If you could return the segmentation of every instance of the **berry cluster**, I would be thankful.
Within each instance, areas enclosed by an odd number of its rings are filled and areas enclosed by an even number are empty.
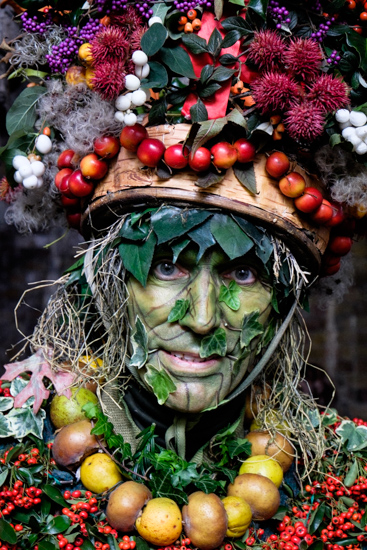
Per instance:
[[[308,546],[312,544],[316,538],[309,533],[307,528],[302,521],[297,521],[292,524],[290,516],[286,515],[280,523],[277,528],[279,535],[273,534],[268,537],[266,542],[269,544],[268,548],[280,550],[298,550],[300,545],[302,542]]]
[[[198,32],[201,28],[201,21],[198,17],[197,11],[194,9],[190,9],[178,20],[178,31],[183,31],[187,34],[194,32]]]
[[[331,16],[331,19],[326,21],[326,23],[321,23],[317,31],[311,34],[311,38],[321,43],[324,40],[328,33],[329,29],[330,26],[335,22],[335,18]]]
[[[281,29],[283,24],[288,24],[292,21],[289,17],[289,11],[284,7],[280,7],[278,0],[270,0],[268,8],[268,13],[276,22],[277,20],[276,27],[277,29]]]
[[[47,29],[52,22],[52,18],[51,13],[32,15],[34,16],[29,16],[27,12],[23,12],[20,18],[22,23],[23,30],[28,33],[33,33],[44,34]]]
[[[193,9],[198,6],[202,6],[204,8],[208,11],[212,8],[213,4],[214,3],[208,0],[186,0],[182,1],[178,0],[175,0],[174,3],[175,8],[179,10],[187,11],[191,9]]]
[[[12,397],[12,396],[10,392],[10,387],[9,382],[7,382],[0,380],[0,396],[5,397]]]
[[[28,510],[41,503],[41,498],[42,490],[33,486],[26,488],[23,482],[17,479],[12,488],[8,486],[3,486],[0,492],[0,517],[6,517],[11,515],[15,507],[22,508]],[[30,464],[35,464],[37,461],[35,457],[32,458],[36,461]]]
[[[179,540],[176,541],[174,545],[158,548],[158,550],[188,550],[188,547],[190,547],[191,542],[190,538],[184,537],[186,536],[182,536]],[[232,550],[232,545],[227,545],[225,546],[229,546],[231,547],[225,550]]]

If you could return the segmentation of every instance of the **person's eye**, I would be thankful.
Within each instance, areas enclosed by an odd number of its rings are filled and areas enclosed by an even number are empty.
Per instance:
[[[171,261],[165,260],[156,264],[153,268],[153,273],[155,277],[161,280],[173,280],[181,278],[187,274],[177,265]]]
[[[254,271],[248,267],[244,266],[240,266],[223,274],[223,278],[234,280],[237,284],[242,285],[250,285],[254,283],[257,279],[257,277]]]

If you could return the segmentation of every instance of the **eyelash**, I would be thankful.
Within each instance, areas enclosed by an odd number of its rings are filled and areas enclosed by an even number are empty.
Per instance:
[[[155,264],[153,267],[153,272],[158,279],[165,280],[173,280],[184,277],[189,273],[186,270],[177,264],[173,264],[171,260],[167,260],[163,259]],[[245,286],[249,286],[255,282],[257,278],[257,274],[250,267],[246,266],[237,266],[231,270],[226,272],[221,276],[225,279],[231,279],[238,283],[237,284]],[[165,275],[161,272],[158,272],[158,267],[163,264],[167,264],[171,266],[175,269],[179,270],[180,274],[171,274]],[[242,270],[248,272],[247,280],[252,274],[251,281],[244,280],[246,281],[241,280],[238,276],[236,278],[235,272]]]

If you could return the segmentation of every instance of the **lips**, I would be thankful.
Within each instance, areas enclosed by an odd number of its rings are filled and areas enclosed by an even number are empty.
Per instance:
[[[160,350],[159,353],[162,354],[162,362],[165,367],[177,375],[186,375],[191,373],[197,375],[195,376],[202,374],[207,375],[217,371],[223,358],[217,355],[213,355],[209,358],[201,358],[198,354],[190,353],[186,353],[175,351],[170,351]]]

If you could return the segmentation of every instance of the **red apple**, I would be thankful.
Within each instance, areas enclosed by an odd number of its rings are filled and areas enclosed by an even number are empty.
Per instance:
[[[189,160],[189,164],[190,168],[197,172],[202,172],[208,170],[211,164],[211,153],[208,148],[203,147],[199,147],[194,154],[190,153]]]
[[[302,175],[296,172],[291,172],[279,180],[279,187],[282,193],[286,196],[292,198],[296,198],[302,195],[306,186],[306,182]]]
[[[60,188],[59,189],[63,197],[64,196],[70,198],[68,199],[72,199],[76,198],[75,196],[70,189],[69,184],[70,179],[71,175],[70,175],[63,178],[60,184]]]
[[[64,151],[59,155],[57,162],[57,166],[59,169],[64,168],[74,168],[74,166],[77,162],[78,160],[78,156],[73,150],[69,149]]]
[[[326,253],[323,259],[323,264],[328,267],[329,266],[333,266],[339,263],[340,263],[340,256],[335,255],[328,252],[329,253]]]
[[[265,167],[270,176],[275,178],[279,178],[285,174],[289,170],[290,166],[290,162],[287,156],[282,152],[276,151],[267,158]]]
[[[247,163],[253,161],[256,153],[256,149],[254,145],[248,140],[244,138],[240,138],[235,142],[233,146],[237,150],[238,156],[237,161],[241,163]]]
[[[352,240],[350,237],[342,236],[334,236],[330,241],[328,245],[328,250],[332,253],[336,255],[343,256],[349,253],[350,250],[352,246]]]
[[[148,133],[145,127],[138,123],[134,124],[136,125],[130,126],[125,126],[122,131],[120,135],[120,144],[126,149],[132,152],[136,152],[140,143],[146,138],[148,138]]]
[[[305,213],[309,213],[314,211],[321,205],[323,198],[321,192],[317,189],[313,187],[306,187],[303,194],[299,197],[294,200],[294,203],[297,209]]]
[[[68,197],[67,195],[63,194],[61,196],[61,202],[64,208],[74,210],[80,211],[80,201],[79,197],[74,196],[72,197]]]
[[[227,169],[231,167],[237,161],[238,155],[237,149],[228,142],[219,142],[212,147],[210,151],[213,157],[213,163],[217,168],[222,169]]]
[[[331,203],[331,207],[333,211],[333,213],[332,217],[325,225],[328,227],[333,227],[342,223],[344,219],[344,214],[342,206],[338,203]]]
[[[113,157],[117,155],[120,149],[120,144],[119,139],[110,135],[105,136],[98,137],[94,142],[94,150],[96,154],[103,158],[108,159]]]
[[[69,227],[79,230],[80,230],[81,214],[82,213],[74,213],[72,214],[68,214],[67,216],[67,220]]]
[[[63,168],[56,174],[55,179],[55,183],[56,187],[60,190],[60,186],[62,181],[65,177],[69,177],[72,173],[74,171],[70,168]]]
[[[165,146],[161,140],[154,138],[147,138],[142,141],[138,147],[137,152],[137,156],[142,163],[146,166],[151,167],[156,167],[163,156],[166,150]]]
[[[334,230],[338,235],[347,236],[348,236],[352,237],[355,232],[356,226],[356,220],[352,218],[344,218],[343,220]]]
[[[94,187],[94,183],[84,177],[81,170],[75,170],[71,175],[68,180],[69,188],[73,195],[77,197],[84,197],[89,195],[93,191]]]
[[[91,178],[97,180],[101,179],[106,175],[108,168],[107,163],[97,157],[96,153],[91,153],[82,158],[80,165],[80,170],[82,174],[85,178]]]
[[[188,163],[189,149],[185,146],[183,150],[183,144],[176,144],[168,147],[164,154],[164,160],[168,166],[174,169],[182,169],[186,167]]]
[[[321,276],[330,276],[336,274],[340,269],[340,261],[333,265],[327,265],[323,266],[322,273],[321,271]]]
[[[330,202],[325,199],[323,199],[321,204],[311,215],[311,219],[315,222],[321,225],[326,223],[330,221],[333,215],[333,210],[331,205]]]

